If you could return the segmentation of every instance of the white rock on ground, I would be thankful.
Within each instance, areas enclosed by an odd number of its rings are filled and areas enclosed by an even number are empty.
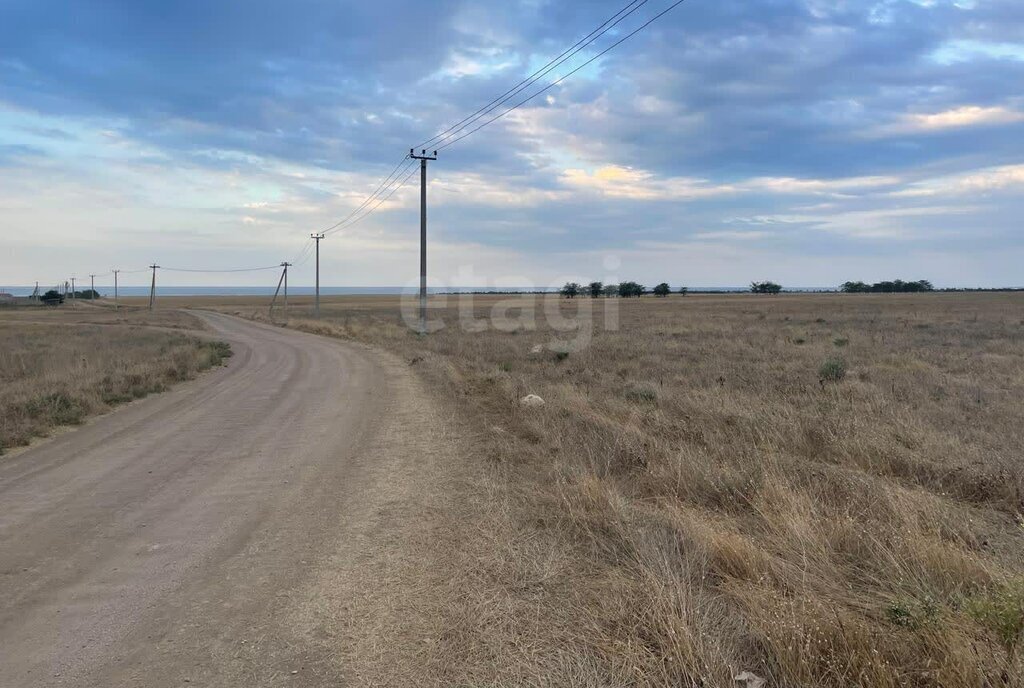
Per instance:
[[[524,407],[537,407],[542,406],[546,403],[542,398],[534,394],[530,394],[520,398],[520,405]]]

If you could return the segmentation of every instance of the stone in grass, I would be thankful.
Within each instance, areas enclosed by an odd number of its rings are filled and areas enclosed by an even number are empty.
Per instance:
[[[762,688],[767,684],[766,680],[749,671],[744,671],[734,677],[734,681],[744,684],[743,688]]]
[[[528,408],[545,406],[545,402],[542,398],[534,394],[529,394],[519,399],[520,406]]]

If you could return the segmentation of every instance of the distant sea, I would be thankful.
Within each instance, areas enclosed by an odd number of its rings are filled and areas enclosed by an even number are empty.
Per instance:
[[[275,290],[274,286],[165,286],[157,285],[157,296],[272,296]],[[321,295],[396,295],[417,293],[417,287],[382,286],[370,287],[331,287],[321,286]],[[428,287],[429,293],[473,293],[556,292],[560,290],[556,287]],[[122,296],[149,296],[149,286],[119,286],[118,293]],[[690,287],[690,292],[746,292],[748,287]],[[0,286],[0,293],[9,293],[16,296],[27,296],[33,292],[34,286]],[[289,286],[289,295],[314,295],[315,287],[301,286]],[[837,291],[833,288],[794,288],[787,287],[786,291]],[[105,296],[113,296],[113,287],[97,285],[96,291]],[[40,290],[45,291],[53,287],[40,285]],[[78,285],[80,291],[84,288]]]

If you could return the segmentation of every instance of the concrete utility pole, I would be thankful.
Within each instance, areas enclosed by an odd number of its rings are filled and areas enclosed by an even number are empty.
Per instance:
[[[91,284],[90,293],[90,300],[94,300],[95,296],[94,279],[96,275],[90,273],[90,286]]]
[[[155,297],[155,290],[156,270],[160,267],[155,263],[149,266],[152,270],[152,276],[150,296],[149,303],[149,310],[152,311],[154,310]]]
[[[119,309],[118,308],[118,274],[121,270],[112,270],[114,277],[114,300],[115,310]]]
[[[286,262],[282,262],[283,271],[279,280],[269,311],[271,316],[273,315],[273,308],[276,302],[277,297],[283,283],[284,287],[284,305],[285,317],[287,317],[287,277],[288,267],[293,264]]]
[[[321,233],[319,234],[311,234],[311,238],[316,241],[316,268],[315,291],[315,298],[314,313],[316,318],[319,319],[320,315],[320,282],[319,259],[320,252],[319,249],[319,244],[321,240],[325,238],[325,234]]]
[[[284,308],[285,316],[287,319],[288,305],[288,269],[292,264],[285,261],[282,265],[284,269],[283,277],[284,287]]]
[[[437,151],[435,150],[432,156],[428,156],[426,149],[422,150],[420,155],[416,155],[414,149],[410,149],[410,158],[421,160],[421,200],[420,237],[421,241],[420,252],[420,282],[419,305],[419,331],[421,335],[426,334],[427,282],[427,160],[437,160]]]

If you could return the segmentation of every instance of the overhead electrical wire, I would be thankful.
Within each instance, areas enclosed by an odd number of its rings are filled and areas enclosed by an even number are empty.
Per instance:
[[[583,50],[646,4],[650,0],[633,0],[586,36],[551,60],[507,91],[459,122],[431,138],[419,144],[415,148],[433,147],[454,136],[532,85]]]
[[[641,25],[564,75],[494,116],[484,120],[486,116],[528,89],[545,76],[591,45],[649,2],[651,0],[632,0],[594,30],[511,88],[471,114],[438,134],[418,144],[415,148],[434,148],[439,151],[447,148],[488,126],[556,86],[631,38],[685,1],[677,0]],[[345,217],[318,233],[326,235],[351,227],[365,219],[403,187],[415,173],[415,162],[406,154],[362,202]],[[159,269],[175,272],[204,273],[231,273],[276,270],[280,265],[249,268],[225,269],[199,269],[164,267]],[[310,259],[313,242],[309,239],[291,264],[301,265]],[[120,270],[124,274],[147,272],[151,267],[135,270]],[[482,120],[481,124],[472,126]],[[112,271],[102,274],[109,275]]]
[[[324,234],[329,235],[337,231],[350,228],[371,214],[406,184],[411,177],[415,174],[417,165],[414,160],[404,168],[398,177],[394,178],[397,185],[392,185],[386,195],[380,196],[376,204],[371,207],[359,217],[354,219],[343,227],[338,225],[332,229],[324,231]],[[401,177],[402,173],[406,176]],[[400,182],[397,181],[401,178]]]
[[[386,186],[390,186],[401,174],[399,171],[409,158],[409,155],[405,155],[394,168],[389,175],[382,180],[373,193],[372,193],[355,209],[346,217],[319,232],[324,234],[332,232],[339,228],[350,220],[354,216],[373,201],[382,191]]]
[[[226,269],[197,269],[177,268],[160,266],[159,269],[175,272],[204,273],[224,273],[247,272],[252,272],[270,270],[275,270],[281,267],[279,264],[278,265],[258,267],[248,268]]]
[[[290,261],[293,266],[303,265],[308,256],[313,245],[313,240],[309,237],[304,244],[302,249],[298,255]]]
[[[634,36],[638,33],[685,1],[686,0],[678,0],[655,16],[611,45],[573,69],[569,72],[498,115],[486,121],[482,124],[448,141],[437,147],[438,152],[464,139],[500,119],[554,87]]]
[[[628,40],[686,0],[678,0],[620,39],[569,72],[495,116],[472,128],[471,126],[536,83],[542,78],[592,44],[649,2],[649,0],[632,0],[595,29],[553,59],[498,97],[457,123],[414,147],[444,149],[488,126],[557,85]],[[410,155],[406,155],[378,185],[374,191],[358,206],[345,217],[319,233],[327,235],[352,226],[369,216],[409,180],[414,171],[407,172],[415,163],[410,161]],[[307,258],[306,253],[309,249],[308,243],[295,263],[299,264]]]
[[[520,93],[585,48],[629,16],[646,4],[650,0],[632,0],[630,2],[582,39],[501,95],[448,129],[414,147],[421,148],[429,147],[435,141],[440,142],[461,131]],[[367,198],[344,218],[320,232],[329,234],[360,221],[377,209],[384,201],[380,201],[371,207],[369,211],[356,218],[363,210],[377,199],[384,197],[389,198],[405,181],[397,187],[392,188],[409,168],[401,166],[411,157],[406,155]]]

